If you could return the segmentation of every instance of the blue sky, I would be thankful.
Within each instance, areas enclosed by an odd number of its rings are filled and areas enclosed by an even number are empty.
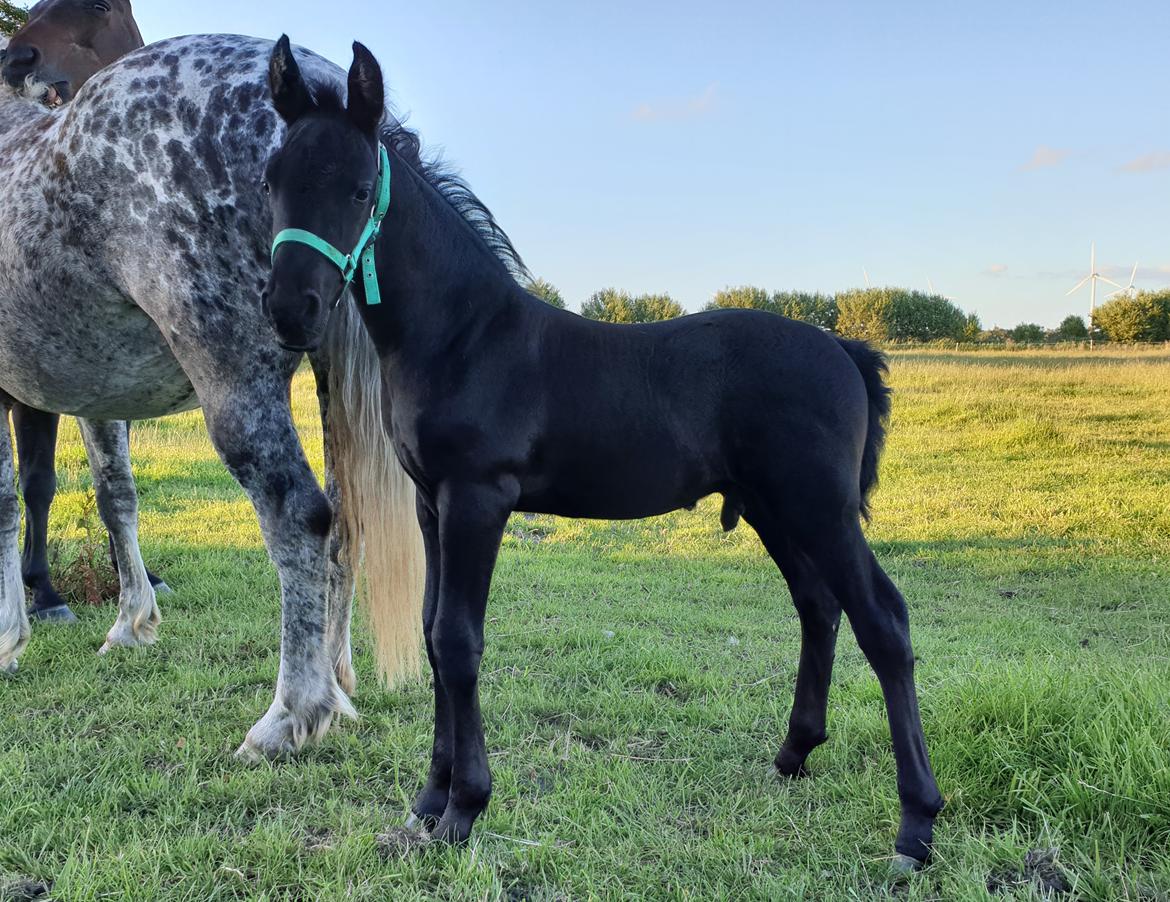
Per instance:
[[[1170,285],[1170,4],[1143,0],[1116,6],[1082,2],[759,2],[755,0],[544,3],[472,0],[425,4],[359,0],[138,2],[135,9],[147,41],[182,33],[226,31],[292,39],[346,65],[354,37],[367,42],[383,63],[394,100],[431,147],[442,147],[505,226],[534,272],[559,286],[572,307],[603,286],[669,293],[694,310],[724,285],[750,283],[771,289],[836,290],[862,285],[864,268],[875,283],[926,289],[928,281],[989,324],[1055,323],[1069,312],[1087,312],[1089,293],[1066,299],[1063,295],[1088,270],[1090,241],[1097,241],[1099,269],[1123,283],[1136,261],[1142,288]]]

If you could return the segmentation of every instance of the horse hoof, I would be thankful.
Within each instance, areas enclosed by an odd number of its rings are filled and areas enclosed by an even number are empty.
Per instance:
[[[0,668],[0,675],[9,676],[14,676],[18,670],[18,663],[14,661]]]
[[[174,590],[164,581],[161,581],[153,585],[156,596],[169,596],[175,594]]]
[[[46,609],[33,609],[28,612],[30,620],[49,623],[76,624],[79,620],[67,605],[62,605]]]
[[[409,815],[404,825],[404,829],[410,831],[429,834],[438,822],[437,819],[420,817],[412,811]]]
[[[270,761],[269,757],[245,740],[233,755],[236,759],[246,764],[253,765],[258,765]]]
[[[919,860],[907,855],[901,854],[896,854],[891,863],[891,870],[896,876],[909,875],[918,872],[925,866],[925,862]]]

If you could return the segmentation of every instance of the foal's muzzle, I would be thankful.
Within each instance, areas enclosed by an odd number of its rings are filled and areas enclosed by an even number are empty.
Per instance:
[[[307,352],[316,350],[322,342],[329,311],[327,304],[320,292],[310,288],[285,290],[275,284],[275,280],[271,278],[261,295],[262,310],[276,334],[278,342],[284,349],[296,352]]]

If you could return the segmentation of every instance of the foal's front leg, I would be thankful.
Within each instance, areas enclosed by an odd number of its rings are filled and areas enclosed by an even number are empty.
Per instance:
[[[486,809],[492,790],[478,694],[478,674],[484,646],[484,619],[491,579],[506,522],[518,494],[517,486],[443,485],[437,495],[438,532],[440,551],[438,604],[428,643],[437,679],[446,695],[451,727],[451,778],[446,808],[432,834],[450,842],[466,842],[477,817]]]
[[[416,497],[418,518],[426,556],[426,578],[423,611],[423,626],[428,658],[433,676],[434,710],[434,733],[430,767],[426,783],[414,801],[408,826],[420,825],[427,830],[433,830],[446,810],[449,798],[453,757],[453,742],[451,714],[446,693],[441,680],[433,642],[433,630],[437,614],[440,582],[440,562],[441,558],[438,516],[432,501],[419,492]]]

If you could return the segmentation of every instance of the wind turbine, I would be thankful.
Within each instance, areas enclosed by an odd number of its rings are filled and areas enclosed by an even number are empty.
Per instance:
[[[1136,275],[1139,267],[1139,263],[1135,263],[1128,285],[1106,296],[1107,300],[1118,295],[1125,294],[1132,292],[1136,293]]]
[[[928,277],[927,279],[929,292],[933,296],[940,296],[944,299],[953,303],[955,302],[955,298],[950,296],[940,295],[936,292],[934,284],[932,279]]]
[[[867,269],[863,268],[863,273],[867,289],[872,287],[870,277]]]
[[[1097,272],[1095,258],[1095,241],[1091,246],[1091,260],[1089,274],[1065,295],[1068,296],[1073,295],[1087,284],[1091,286],[1090,316],[1088,325],[1091,349],[1093,346],[1093,317],[1095,313],[1097,293],[1097,282],[1101,281],[1120,289],[1121,286]]]

